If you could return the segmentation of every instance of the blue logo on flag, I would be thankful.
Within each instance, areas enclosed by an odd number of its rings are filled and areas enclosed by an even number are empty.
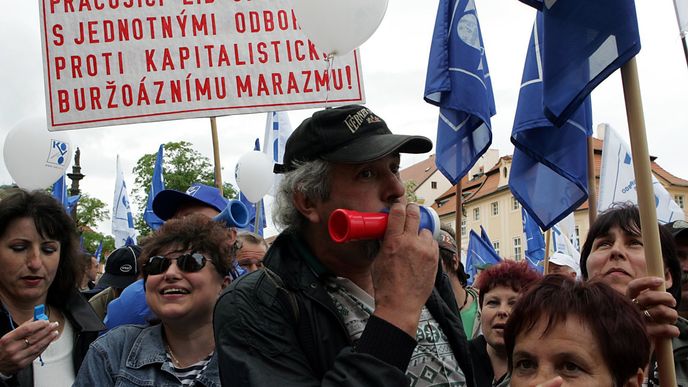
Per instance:
[[[629,165],[631,164],[631,160],[632,160],[630,155],[627,152],[624,159],[624,164]]]
[[[48,163],[60,166],[66,162],[66,154],[68,153],[69,147],[67,143],[57,140],[51,139],[51,146],[47,161]]]

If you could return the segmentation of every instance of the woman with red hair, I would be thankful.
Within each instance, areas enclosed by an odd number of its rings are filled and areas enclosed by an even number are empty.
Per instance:
[[[502,381],[507,372],[507,354],[504,341],[504,329],[512,308],[523,292],[533,283],[540,279],[541,275],[536,271],[529,267],[525,261],[517,262],[507,260],[496,265],[491,266],[481,272],[474,286],[480,290],[479,299],[481,310],[481,324],[483,334],[469,342],[477,387],[490,387]]]

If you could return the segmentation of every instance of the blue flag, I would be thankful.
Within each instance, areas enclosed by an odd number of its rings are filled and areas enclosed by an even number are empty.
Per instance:
[[[103,240],[101,239],[97,248],[94,254],[94,255],[99,263],[101,261],[103,245]]]
[[[494,244],[491,241],[487,233],[483,227],[484,226],[480,225],[480,229],[481,233],[480,237],[483,239],[490,248],[494,254],[495,256],[499,256],[499,255],[494,248]]]
[[[56,200],[62,204],[68,214],[70,214],[80,198],[80,195],[68,196],[65,175],[64,173],[53,185],[52,190],[52,195]]]
[[[547,2],[532,0],[521,0],[525,3],[539,8],[544,17],[542,32],[542,65],[544,69],[543,90],[544,111],[547,118],[558,127],[565,125],[569,119],[573,117],[586,98],[596,86],[640,51],[640,40],[634,0],[562,0]]]
[[[146,208],[143,215],[144,220],[149,227],[153,230],[156,230],[162,226],[163,222],[153,211],[152,207],[154,198],[157,194],[165,189],[163,174],[163,161],[164,145],[161,144],[158,151],[151,181],[151,185],[147,202]]]
[[[526,237],[526,246],[525,257],[529,265],[541,273],[544,271],[545,243],[544,238],[539,227],[533,220],[522,206],[522,215],[523,231]]]
[[[440,0],[431,46],[424,94],[426,102],[440,106],[436,152],[436,165],[446,178],[455,184],[464,176],[477,160],[488,148],[492,140],[490,117],[495,114],[495,105],[489,71],[475,6],[474,0]]]
[[[543,14],[538,12],[528,50],[511,138],[511,141],[515,146],[509,185],[512,193],[538,224],[544,229],[548,229],[573,211],[587,199],[587,137],[592,134],[592,115],[589,97],[561,128],[557,128],[544,116],[542,103],[543,93],[542,37]]]
[[[248,210],[249,217],[249,222],[246,228],[250,231],[258,234],[262,236],[263,234],[263,230],[266,226],[265,208],[263,199],[260,200],[260,209],[261,209],[259,222],[261,227],[257,230],[255,229],[256,217],[256,203],[251,203],[240,191],[240,201],[245,205]],[[256,139],[255,142],[254,150],[260,151],[260,144],[259,139]]]
[[[470,230],[469,237],[469,242],[467,252],[465,270],[470,276],[467,283],[472,284],[475,278],[479,266],[493,265],[501,262],[501,258],[495,253],[493,247],[484,240],[476,233],[472,230]]]

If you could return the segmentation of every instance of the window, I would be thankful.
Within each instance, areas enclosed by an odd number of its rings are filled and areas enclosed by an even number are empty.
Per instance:
[[[481,208],[477,207],[473,209],[473,217],[475,221],[481,220],[480,219],[480,209]]]
[[[493,246],[495,251],[498,255],[502,255],[500,253],[500,245],[499,241],[493,241]]]
[[[572,241],[573,246],[577,249],[580,249],[580,231],[579,226],[576,225],[575,228],[575,232],[574,241]]]
[[[461,222],[461,234],[462,236],[466,236],[467,232],[466,221],[466,219],[462,219]]]
[[[499,215],[499,203],[497,202],[492,202],[491,205],[491,214],[494,216]]]
[[[674,200],[681,209],[684,209],[684,196],[682,195],[675,195],[674,198]]]
[[[503,170],[503,173],[505,178],[508,177],[508,170],[506,166]]]
[[[521,239],[520,237],[516,237],[513,239],[514,251],[514,259],[517,261],[521,260],[522,256]]]
[[[519,210],[520,208],[520,204],[516,198],[514,197],[511,198],[512,206],[512,210]]]
[[[437,183],[436,181],[432,181],[431,184],[431,189],[437,189]]]

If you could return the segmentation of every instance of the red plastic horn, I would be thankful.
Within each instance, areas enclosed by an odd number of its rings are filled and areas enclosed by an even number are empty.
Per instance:
[[[371,213],[344,209],[336,209],[330,216],[328,223],[329,233],[333,241],[340,243],[359,240],[378,239],[382,239],[388,224],[388,213],[382,212]],[[419,229],[429,229],[437,239],[439,235],[439,218],[436,212],[430,207],[420,206],[421,218]]]
[[[340,243],[357,240],[370,239],[381,239],[384,235],[387,226],[388,218],[388,213],[375,213],[361,212],[343,209],[336,209],[330,216],[328,224],[329,232],[331,237],[335,242]]]

